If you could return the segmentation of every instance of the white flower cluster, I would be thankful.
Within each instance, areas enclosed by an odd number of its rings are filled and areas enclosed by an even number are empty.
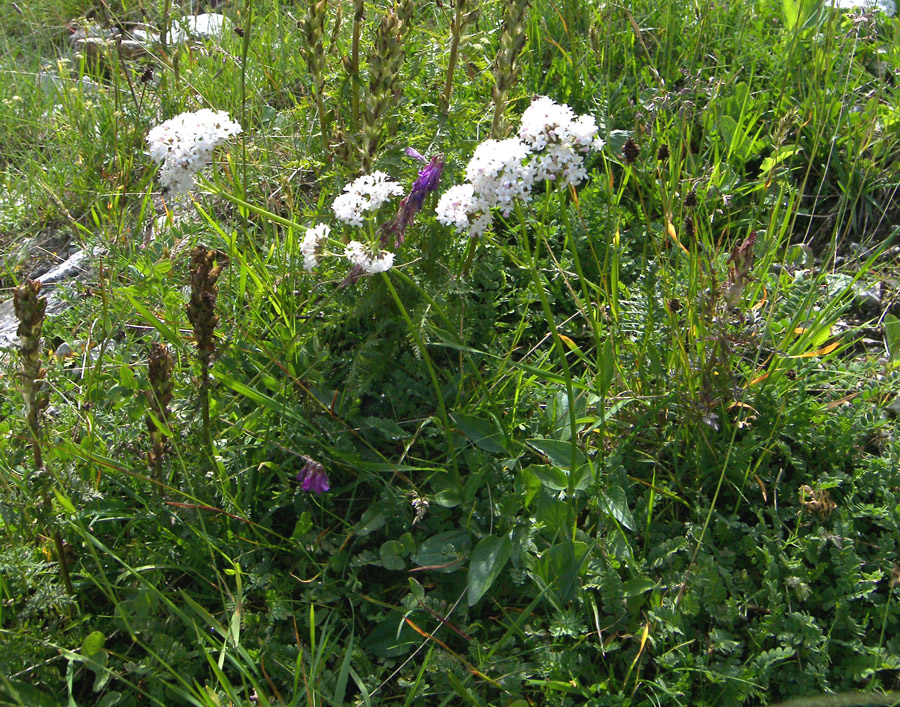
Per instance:
[[[355,226],[363,226],[364,213],[376,211],[393,196],[404,193],[402,186],[395,182],[384,172],[376,171],[369,175],[363,175],[344,187],[344,193],[338,196],[334,201],[332,207],[336,217],[342,222]]]
[[[310,271],[319,265],[319,256],[331,229],[327,224],[319,224],[306,230],[304,238],[301,243],[300,249],[304,258],[304,262],[303,266],[305,270]]]
[[[373,252],[371,248],[357,241],[353,240],[345,246],[345,257],[350,261],[351,265],[355,266],[368,273],[378,273],[388,271],[393,265],[394,257],[394,253],[386,250],[380,251],[380,255],[376,256]]]
[[[604,143],[597,135],[598,131],[594,118],[588,115],[576,116],[570,106],[557,104],[549,98],[541,96],[534,99],[523,115],[518,136],[500,141],[489,139],[478,146],[466,169],[468,183],[452,187],[439,199],[435,214],[441,223],[455,227],[458,233],[468,230],[470,237],[480,236],[492,221],[491,209],[497,208],[507,218],[515,206],[516,200],[529,201],[535,182],[554,181],[575,186],[588,176],[582,161],[590,151],[601,149]]]
[[[146,138],[151,158],[158,164],[163,164],[160,173],[160,184],[174,196],[189,193],[194,186],[196,174],[212,162],[213,152],[218,143],[242,131],[241,126],[230,118],[227,112],[202,109],[195,112],[182,113],[150,130]]]

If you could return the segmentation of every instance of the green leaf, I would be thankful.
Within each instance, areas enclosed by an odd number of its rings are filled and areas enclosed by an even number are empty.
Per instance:
[[[471,546],[471,540],[466,530],[454,530],[440,533],[427,539],[421,543],[411,559],[420,567],[432,567],[434,571],[449,573],[459,569],[460,562]]]
[[[389,540],[382,544],[380,548],[380,557],[383,567],[388,570],[401,571],[405,569],[406,565],[403,559],[404,549],[403,544],[396,540]]]
[[[102,650],[105,645],[105,635],[99,631],[94,631],[84,639],[81,648],[81,652],[84,656],[89,657]]]
[[[16,680],[9,680],[0,676],[0,707],[14,706],[19,707],[59,707],[60,703],[27,683]]]
[[[170,327],[150,311],[134,294],[131,288],[122,288],[117,291],[124,295],[136,312],[141,315],[144,321],[152,326],[170,343],[175,346],[181,345],[181,339],[177,332]]]
[[[540,481],[543,486],[553,491],[566,490],[568,487],[568,476],[565,471],[556,466],[542,465],[531,465],[528,468]]]
[[[621,487],[615,486],[608,489],[602,496],[606,504],[606,509],[608,513],[627,529],[634,530],[634,521],[628,506],[625,491]]]
[[[632,597],[637,596],[657,586],[657,582],[648,578],[635,578],[624,583],[624,597]]]
[[[76,509],[69,498],[57,489],[53,487],[53,491],[56,498],[60,505],[67,514],[72,515],[76,514]]]
[[[616,352],[615,343],[611,334],[604,342],[601,353],[600,368],[597,378],[597,384],[600,391],[600,395],[605,399],[615,375],[616,357]]]
[[[517,480],[517,491],[524,494],[524,507],[527,508],[541,489],[543,485],[533,470],[532,465],[520,471]]]
[[[508,537],[487,536],[480,541],[473,552],[468,573],[468,603],[470,607],[478,602],[491,586],[503,569],[510,557],[512,550],[512,544]]]
[[[497,454],[510,454],[503,442],[503,434],[492,421],[472,416],[455,413],[450,416],[464,435],[477,446],[486,452]]]
[[[891,361],[896,363],[900,358],[900,319],[889,313],[885,315],[883,326],[885,338]]]
[[[368,651],[381,658],[393,658],[408,653],[416,647],[421,639],[417,633],[406,624],[404,614],[398,611],[392,611],[370,632],[363,642],[363,647]]]
[[[529,439],[527,444],[549,459],[553,465],[566,469],[571,469],[573,465],[572,462],[573,447],[571,442],[563,441],[552,439]],[[581,450],[575,447],[575,465],[581,465],[586,463],[586,459]]]
[[[309,511],[304,511],[300,516],[297,521],[291,536],[292,540],[299,542],[302,537],[312,529],[312,521]]]
[[[383,509],[377,506],[371,506],[363,513],[359,522],[354,526],[353,531],[358,536],[363,537],[379,529],[385,525],[386,521],[386,516]]]

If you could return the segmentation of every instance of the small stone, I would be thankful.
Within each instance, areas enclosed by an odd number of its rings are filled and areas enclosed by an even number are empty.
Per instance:
[[[59,360],[65,359],[71,357],[74,353],[72,347],[68,343],[64,342],[59,345],[55,351],[55,355]]]

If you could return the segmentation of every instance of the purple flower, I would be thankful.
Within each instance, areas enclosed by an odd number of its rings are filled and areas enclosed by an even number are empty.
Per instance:
[[[394,236],[394,248],[398,247],[403,243],[406,230],[422,207],[425,199],[428,194],[437,190],[444,166],[444,160],[443,155],[435,155],[419,173],[410,192],[401,202],[396,216],[390,221],[382,225],[382,244],[386,246],[390,235]],[[406,152],[410,156],[424,162],[425,158],[412,148],[407,148]]]
[[[330,483],[323,466],[319,463],[309,457],[304,456],[305,464],[297,475],[297,481],[301,482],[301,488],[305,491],[311,491],[317,494],[321,494],[330,490]]]

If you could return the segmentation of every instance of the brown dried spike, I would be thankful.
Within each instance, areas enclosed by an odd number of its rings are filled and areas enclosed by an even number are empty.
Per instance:
[[[217,252],[198,245],[191,252],[192,266],[190,270],[191,300],[187,306],[187,314],[193,328],[199,356],[203,365],[207,365],[213,352],[215,351],[214,332],[219,320],[215,307],[218,291],[217,280],[224,266],[216,261],[224,256]]]

